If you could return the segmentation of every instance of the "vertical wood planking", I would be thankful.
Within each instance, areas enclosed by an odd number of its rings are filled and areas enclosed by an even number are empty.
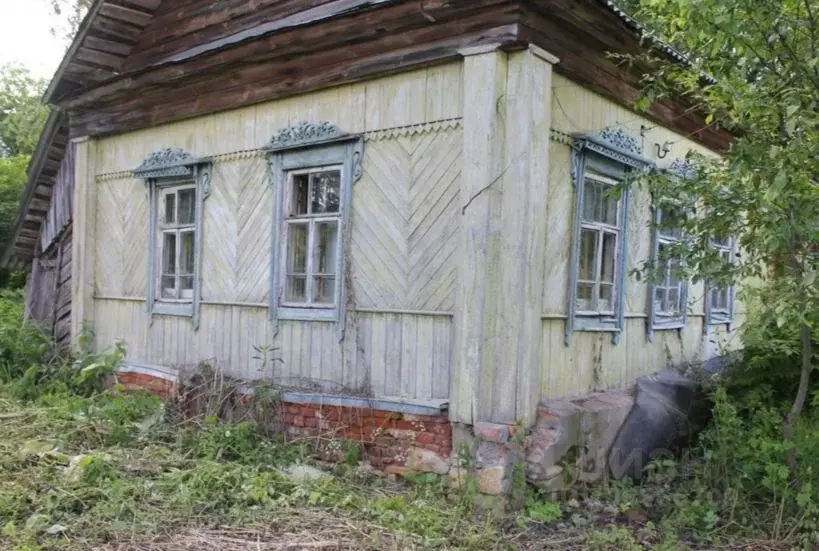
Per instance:
[[[332,324],[288,321],[281,324],[278,337],[274,340],[269,330],[266,308],[204,304],[200,330],[194,332],[188,318],[156,315],[150,325],[143,303],[137,301],[95,300],[95,315],[107,321],[99,327],[96,337],[100,348],[106,348],[120,338],[127,342],[127,361],[158,366],[193,368],[200,362],[207,361],[236,377],[253,380],[262,377],[260,361],[253,358],[255,345],[274,344],[283,362],[271,363],[263,376],[270,377],[270,368],[275,369],[275,380],[287,386],[319,388],[329,392],[341,390],[412,399],[448,398],[451,356],[452,322],[449,317],[411,314],[379,313],[358,313],[351,359],[345,368],[341,342],[337,341]]]
[[[400,315],[394,314],[388,314],[386,318],[385,331],[385,386],[384,393],[388,396],[401,396],[402,367],[401,363],[402,349],[402,327]]]

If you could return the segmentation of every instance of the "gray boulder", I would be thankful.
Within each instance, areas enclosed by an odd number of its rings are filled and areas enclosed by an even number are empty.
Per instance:
[[[638,378],[636,386],[635,404],[619,431],[609,452],[609,467],[613,477],[619,479],[627,476],[636,479],[641,478],[644,467],[652,460],[678,457],[682,451],[693,443],[693,438],[707,419],[709,410],[708,403],[698,384],[674,371],[665,371]]]

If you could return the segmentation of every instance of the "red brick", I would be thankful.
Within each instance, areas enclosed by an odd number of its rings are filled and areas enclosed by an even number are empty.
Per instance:
[[[303,427],[305,426],[305,422],[304,417],[300,416],[295,416],[292,421],[292,424],[297,427]]]
[[[479,422],[474,424],[473,431],[475,436],[481,440],[497,443],[506,443],[509,439],[509,426],[504,424],[500,424],[484,422]]]
[[[420,444],[431,444],[435,442],[435,437],[432,433],[428,433],[424,432],[419,434],[416,438],[416,442]]]
[[[318,424],[317,421],[318,420],[313,417],[305,417],[304,419],[304,423],[305,427],[315,428]]]

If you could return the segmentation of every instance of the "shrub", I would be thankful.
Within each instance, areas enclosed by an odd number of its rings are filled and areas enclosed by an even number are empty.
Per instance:
[[[50,338],[47,333],[37,326],[24,320],[24,308],[22,291],[0,290],[0,381],[5,382],[20,378],[34,364],[42,363],[52,348]]]

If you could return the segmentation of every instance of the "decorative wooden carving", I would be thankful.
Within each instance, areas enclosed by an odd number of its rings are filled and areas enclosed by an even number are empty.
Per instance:
[[[298,147],[335,140],[349,136],[336,125],[328,121],[312,122],[302,121],[294,125],[284,128],[280,130],[273,136],[268,145],[267,148],[272,150]]]
[[[697,167],[693,160],[683,158],[679,158],[674,160],[671,166],[669,167],[668,172],[675,176],[685,179],[694,177],[697,171]]]
[[[147,157],[133,172],[136,177],[145,179],[152,178],[178,177],[193,176],[193,165],[197,164],[198,160],[184,150],[177,148],[167,148],[153,152]]]

